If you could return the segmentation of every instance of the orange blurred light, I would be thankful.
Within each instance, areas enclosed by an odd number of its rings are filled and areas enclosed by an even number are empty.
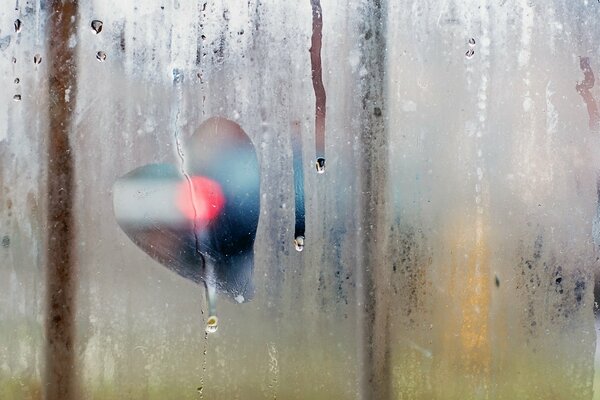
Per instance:
[[[189,180],[187,179],[178,186],[176,199],[179,210],[190,220],[195,220],[203,224],[208,224],[219,215],[225,203],[225,197],[218,182],[202,176],[191,176]]]

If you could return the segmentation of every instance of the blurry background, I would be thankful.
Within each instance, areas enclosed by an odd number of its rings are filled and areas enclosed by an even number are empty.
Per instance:
[[[72,346],[74,398],[91,399],[368,399],[600,399],[600,375],[594,373],[596,343],[593,288],[598,255],[592,235],[597,206],[596,175],[600,146],[593,105],[600,94],[598,86],[577,92],[576,83],[584,81],[581,57],[586,57],[596,78],[600,72],[600,4],[594,1],[336,1],[323,0],[323,78],[327,97],[325,174],[315,173],[315,103],[309,51],[313,26],[311,1],[138,1],[92,0],[80,3],[74,19],[67,18],[52,26],[54,2],[13,0],[0,7],[0,399],[38,399],[46,393],[46,304],[47,246],[55,229],[47,220],[47,191],[56,177],[48,173],[52,107],[71,105],[69,134],[73,167],[73,257],[75,290],[75,341]],[[179,277],[147,256],[120,230],[113,212],[112,186],[118,178],[145,163],[179,163],[178,140],[186,141],[206,119],[217,116],[237,122],[254,142],[261,171],[261,210],[254,256],[255,299],[242,305],[219,297],[219,332],[205,337],[206,307],[203,288]],[[294,250],[294,178],[291,138],[296,128],[302,136],[306,205],[306,236],[304,252]],[[50,54],[50,43],[77,57],[69,72],[77,83],[57,91],[52,77],[62,66]],[[67,23],[72,31],[65,38],[52,36]]]

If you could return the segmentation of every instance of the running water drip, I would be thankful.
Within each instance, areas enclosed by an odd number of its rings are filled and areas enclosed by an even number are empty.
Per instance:
[[[205,286],[206,298],[208,305],[208,317],[206,327],[206,333],[215,333],[218,328],[218,319],[216,313],[216,288],[214,272],[214,267],[210,261],[205,264],[206,269],[205,282]]]
[[[295,221],[294,242],[295,248],[299,253],[304,249],[305,226],[305,210],[304,187],[303,162],[301,134],[299,121],[295,121],[292,125],[292,142],[293,162],[294,178],[295,200]]]
[[[219,327],[219,320],[217,317],[217,289],[214,283],[214,279],[211,274],[206,279],[206,300],[208,304],[208,318],[206,321],[206,333],[215,333]],[[213,269],[209,267],[211,270]]]
[[[322,16],[322,10],[320,0],[311,0],[312,12],[312,32],[310,53],[312,78],[313,86],[315,94],[315,134],[316,156],[318,160],[322,160],[323,170],[316,169],[320,173],[324,172],[325,150],[325,130],[326,108],[326,94],[322,78],[322,63],[321,56],[323,23]]]

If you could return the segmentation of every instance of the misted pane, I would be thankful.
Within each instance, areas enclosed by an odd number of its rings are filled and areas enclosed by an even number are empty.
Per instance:
[[[600,165],[600,117],[596,79],[600,71],[600,2],[588,2],[367,0],[133,1],[99,0],[76,3],[14,0],[0,8],[0,274],[0,399],[159,399],[593,399],[598,390],[594,288],[598,277]]]

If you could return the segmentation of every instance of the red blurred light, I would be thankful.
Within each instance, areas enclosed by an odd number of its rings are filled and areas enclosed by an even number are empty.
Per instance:
[[[200,223],[207,224],[219,215],[225,203],[225,197],[218,182],[202,176],[192,176],[189,181],[185,179],[178,187],[176,200],[179,210],[190,220],[195,220]],[[190,194],[190,180],[193,190]]]

